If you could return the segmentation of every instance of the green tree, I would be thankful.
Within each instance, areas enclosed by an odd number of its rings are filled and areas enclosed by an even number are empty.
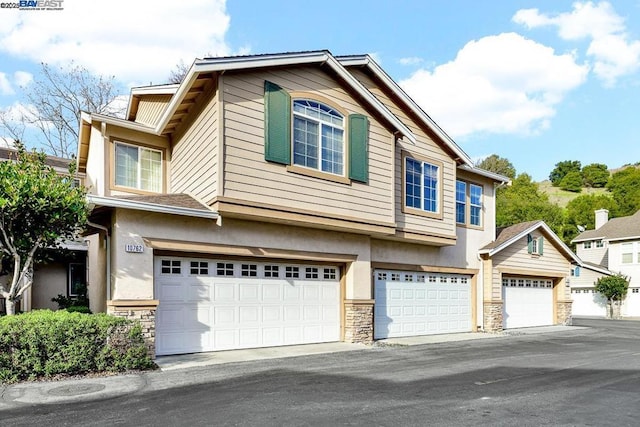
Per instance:
[[[604,188],[609,180],[610,173],[606,164],[593,163],[582,168],[582,174],[584,185],[588,187],[597,188]]]
[[[640,169],[633,167],[628,167],[611,175],[608,183],[607,188],[611,193],[618,206],[616,216],[628,216],[633,214],[640,209]]]
[[[580,173],[581,171],[581,161],[574,161],[568,160],[557,163],[552,171],[549,176],[549,178],[553,186],[558,186],[563,178],[570,172],[574,171]]]
[[[609,194],[587,194],[579,196],[567,203],[565,214],[565,224],[562,238],[568,245],[579,232],[578,227],[583,227],[586,229],[595,229],[595,211],[599,209],[606,209],[612,213],[617,211],[617,205],[614,199]]]
[[[563,190],[573,192],[581,192],[583,184],[582,176],[580,172],[574,171],[570,171],[563,177],[558,186]]]
[[[598,279],[595,283],[595,290],[606,298],[609,306],[609,318],[619,317],[614,312],[614,305],[618,304],[618,310],[622,302],[626,296],[629,284],[628,278],[620,274],[612,276],[605,276]]]
[[[499,189],[496,196],[496,225],[499,227],[512,225],[517,223],[535,220],[544,220],[554,232],[560,234],[563,226],[563,214],[560,207],[550,202],[547,195],[539,190],[538,184],[532,181],[531,175],[524,173],[517,176],[512,182],[511,186],[504,187]]]
[[[476,163],[476,166],[482,169],[496,173],[507,177],[512,179],[516,177],[516,170],[512,163],[507,159],[499,156],[495,154],[489,156]]]
[[[39,250],[58,246],[62,241],[74,238],[81,227],[85,224],[88,210],[85,200],[85,189],[74,185],[73,179],[68,176],[61,176],[51,167],[45,164],[45,153],[29,152],[19,143],[19,150],[15,160],[0,162],[0,257],[3,265],[9,264],[7,270],[9,278],[5,285],[0,286],[0,295],[6,300],[6,314],[14,314],[15,304],[33,283],[33,267],[35,256]],[[73,165],[68,174],[73,175]]]

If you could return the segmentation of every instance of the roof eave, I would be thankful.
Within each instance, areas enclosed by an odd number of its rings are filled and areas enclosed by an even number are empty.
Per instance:
[[[198,209],[158,204],[108,197],[92,195],[87,195],[87,202],[94,205],[114,208],[118,208],[138,210],[150,212],[193,217],[217,220],[219,216],[217,212],[210,210]]]

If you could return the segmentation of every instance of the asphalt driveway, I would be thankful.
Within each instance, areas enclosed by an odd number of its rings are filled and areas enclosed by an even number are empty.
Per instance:
[[[417,425],[493,426],[586,425],[638,425],[640,420],[640,321],[575,320],[575,324],[588,327],[569,331],[530,335],[511,335],[489,339],[410,346],[375,347],[357,351],[237,363],[146,374],[140,378],[144,385],[124,396],[72,404],[28,406],[0,411],[2,425],[97,425],[175,426],[186,425],[371,425],[394,426]]]

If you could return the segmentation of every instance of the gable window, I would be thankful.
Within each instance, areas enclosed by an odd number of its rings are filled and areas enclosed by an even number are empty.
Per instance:
[[[622,261],[623,264],[628,264],[633,263],[633,243],[625,243],[621,245]]]
[[[404,162],[404,171],[405,207],[412,208],[431,213],[440,213],[440,166],[426,161],[419,160],[409,157],[405,157]]]
[[[527,236],[527,249],[529,254],[536,255],[543,255],[543,243],[544,241],[542,236],[535,238],[529,233]]]
[[[145,147],[141,147],[117,142],[115,145],[115,185],[153,192],[162,192],[162,151]]]
[[[329,106],[310,100],[293,100],[293,164],[338,175],[343,175],[344,167],[344,121],[343,116]]]
[[[291,166],[286,170],[344,183],[355,181],[368,183],[368,147],[369,121],[367,116],[360,114],[351,114],[345,116],[327,103],[309,98],[293,98],[286,90],[271,82],[265,81],[264,105],[265,113],[265,160]]]
[[[478,227],[482,226],[482,203],[483,187],[480,185],[464,182],[466,181],[456,180],[456,222],[463,225],[465,224]],[[467,205],[469,206],[467,214]]]

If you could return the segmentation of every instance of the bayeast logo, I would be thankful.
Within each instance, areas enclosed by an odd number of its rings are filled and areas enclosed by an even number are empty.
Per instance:
[[[63,0],[20,0],[18,4],[21,10],[62,10]]]

